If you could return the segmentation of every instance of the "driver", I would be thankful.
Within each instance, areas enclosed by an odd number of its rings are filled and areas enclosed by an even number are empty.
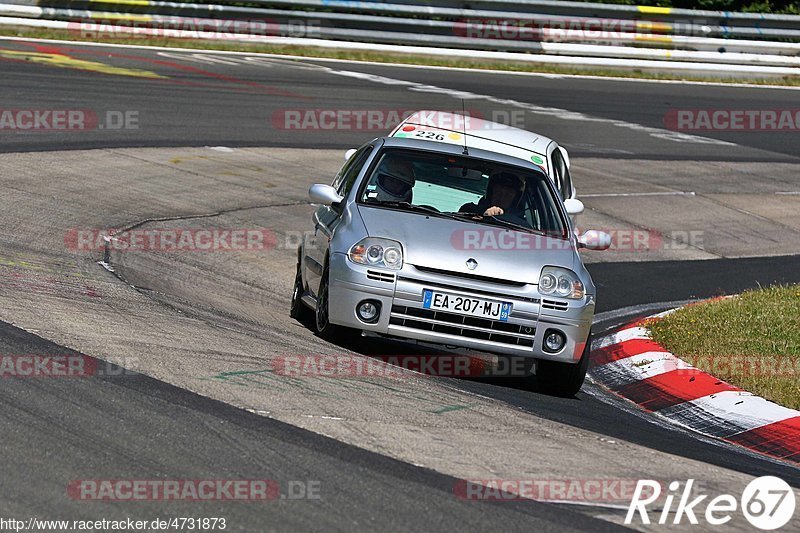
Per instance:
[[[506,215],[506,219],[520,221],[525,221],[524,212],[519,205],[524,191],[525,183],[518,175],[510,172],[502,171],[492,174],[489,178],[485,195],[477,203],[467,203],[458,210],[461,212],[479,214],[485,216],[493,216]]]
[[[412,189],[415,184],[415,178],[414,169],[410,162],[406,160],[392,157],[387,157],[382,161],[377,170],[377,177],[376,182],[377,190],[376,201],[403,202],[411,203],[413,194]]]

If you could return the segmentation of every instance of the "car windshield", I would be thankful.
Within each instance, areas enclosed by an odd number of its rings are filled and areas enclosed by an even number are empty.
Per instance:
[[[412,150],[386,149],[378,156],[378,162],[360,190],[358,199],[359,203],[380,207],[406,210],[483,224],[497,225],[523,231],[535,232],[566,239],[566,226],[558,209],[546,175],[540,171],[464,156],[457,156]]]

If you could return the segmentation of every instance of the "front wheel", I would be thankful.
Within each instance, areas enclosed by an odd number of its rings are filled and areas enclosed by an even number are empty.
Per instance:
[[[573,397],[581,388],[587,372],[590,356],[592,335],[590,330],[582,356],[578,363],[568,363],[545,360],[539,360],[535,378],[536,383],[540,389],[555,395],[565,397]]]
[[[293,288],[290,311],[290,317],[295,319],[304,324],[307,324],[311,322],[311,310],[302,302],[302,298],[304,291],[304,286],[301,272],[300,263],[298,262],[296,275]]]
[[[318,336],[326,340],[334,342],[342,338],[347,329],[330,323],[329,318],[329,267],[326,261],[318,292],[315,313],[315,325]]]

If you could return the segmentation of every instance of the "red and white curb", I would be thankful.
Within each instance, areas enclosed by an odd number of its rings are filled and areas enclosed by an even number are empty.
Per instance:
[[[589,373],[595,382],[670,422],[708,436],[724,440],[772,457],[800,465],[800,411],[783,407],[714,377],[680,359],[652,340],[647,329],[639,321],[594,342]],[[651,321],[663,316],[669,312],[648,317]]]

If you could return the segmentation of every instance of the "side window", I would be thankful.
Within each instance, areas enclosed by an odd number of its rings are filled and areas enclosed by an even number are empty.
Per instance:
[[[534,229],[550,234],[558,236],[564,236],[564,229],[559,216],[553,203],[555,199],[550,193],[544,180],[537,180],[536,186],[528,190],[530,206],[533,216]]]
[[[373,149],[373,145],[368,145],[363,147],[353,154],[347,162],[343,166],[333,181],[332,185],[341,196],[346,196],[352,187],[355,180]]]
[[[551,157],[552,161],[554,180],[556,187],[560,193],[562,199],[566,199],[570,197],[571,193],[571,186],[569,178],[568,169],[559,149],[557,147],[553,152]]]
[[[569,199],[572,195],[572,184],[570,170],[565,163],[563,182],[564,180],[565,187],[565,191],[562,195],[563,199]]]

